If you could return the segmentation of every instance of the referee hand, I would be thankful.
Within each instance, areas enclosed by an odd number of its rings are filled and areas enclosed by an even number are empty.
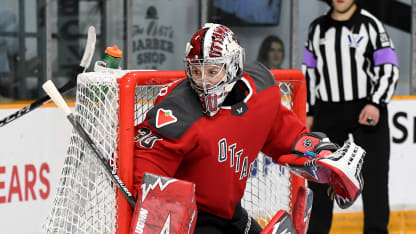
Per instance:
[[[361,111],[358,122],[363,125],[372,126],[374,126],[378,124],[379,119],[380,115],[379,110],[376,106],[369,104],[368,104],[364,106],[364,107]]]

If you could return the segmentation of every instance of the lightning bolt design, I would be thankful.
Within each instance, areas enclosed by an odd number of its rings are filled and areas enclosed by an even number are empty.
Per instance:
[[[150,191],[150,190],[154,190],[158,185],[161,191],[163,191],[169,184],[177,181],[176,179],[163,177],[158,176],[154,175],[148,175],[144,177],[143,178],[143,184],[141,185],[142,191],[142,202],[143,202]]]
[[[285,223],[287,218],[288,218],[287,214],[286,216],[282,218],[282,220],[276,223],[273,228],[272,233],[273,234],[291,234],[291,231],[288,230],[288,228],[283,226],[284,230],[282,230],[279,232],[278,232],[280,227],[282,226],[280,225]]]
[[[272,232],[272,234],[276,234],[280,226],[280,223],[278,223],[274,225]]]

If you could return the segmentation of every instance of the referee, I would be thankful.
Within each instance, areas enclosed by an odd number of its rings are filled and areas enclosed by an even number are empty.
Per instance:
[[[355,142],[367,151],[363,166],[364,188],[362,193],[364,216],[364,233],[388,233],[387,227],[389,219],[388,179],[390,148],[387,105],[393,94],[399,75],[397,58],[392,42],[380,21],[367,11],[359,7],[354,0],[332,0],[332,7],[328,13],[316,19],[310,24],[308,37],[305,47],[302,69],[307,81],[307,126],[309,130],[325,132],[332,141],[341,145],[349,138],[353,138]],[[314,192],[313,205],[308,233],[329,233],[332,219],[333,202],[331,198],[329,185],[309,182],[309,186]]]

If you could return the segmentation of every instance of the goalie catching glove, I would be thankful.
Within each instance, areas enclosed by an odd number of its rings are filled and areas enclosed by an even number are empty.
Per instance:
[[[293,155],[283,155],[279,157],[278,163],[288,166],[295,173],[309,180],[321,183],[328,183],[334,188],[334,197],[339,207],[343,209],[347,208],[353,204],[362,191],[363,183],[361,172],[365,152],[362,148],[351,141],[347,141],[341,148],[335,144],[330,142],[324,133],[313,132],[302,135],[298,138],[293,145],[292,150],[297,156]]]

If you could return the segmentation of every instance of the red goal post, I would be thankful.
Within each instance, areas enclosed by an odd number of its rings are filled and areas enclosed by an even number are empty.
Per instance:
[[[80,74],[77,81],[76,103],[74,113],[77,119],[106,157],[109,163],[118,174],[130,191],[132,191],[133,183],[134,126],[143,120],[147,112],[153,105],[154,100],[163,86],[175,80],[186,77],[184,71],[143,71],[109,70],[108,71],[92,72]],[[129,205],[99,165],[91,151],[74,131],[71,136],[65,161],[52,208],[46,221],[43,226],[43,233],[128,233],[132,211]],[[269,158],[262,154],[258,155],[256,173],[250,174],[242,204],[248,211],[250,215],[256,218],[263,227],[271,219],[278,209],[284,209],[290,212],[296,197],[297,191],[301,185],[305,185],[305,180],[292,174],[285,168],[276,164]],[[306,84],[303,74],[298,70],[271,70],[282,91],[282,103],[296,113],[303,123],[306,118]]]

